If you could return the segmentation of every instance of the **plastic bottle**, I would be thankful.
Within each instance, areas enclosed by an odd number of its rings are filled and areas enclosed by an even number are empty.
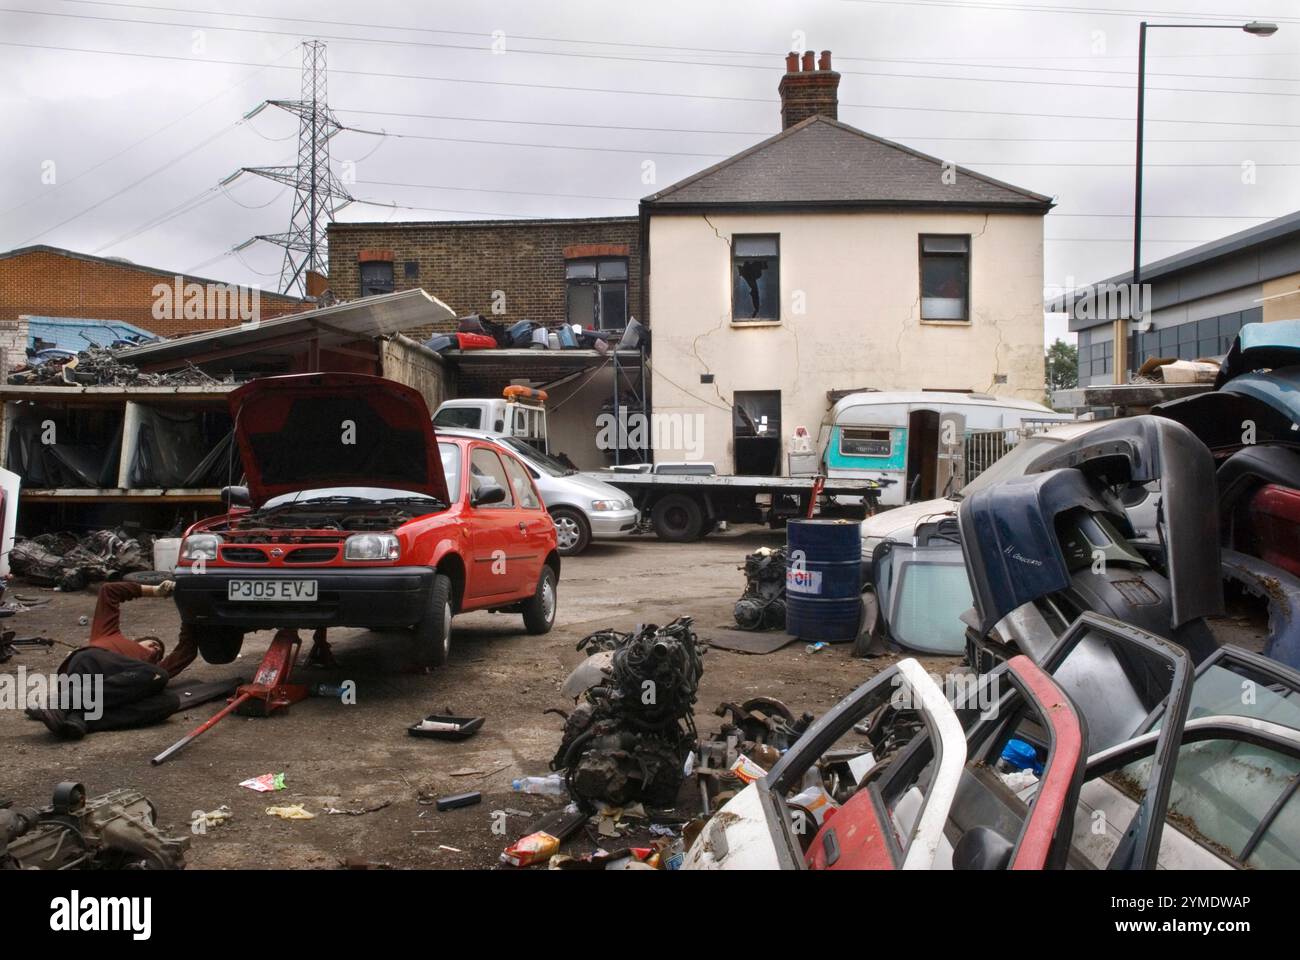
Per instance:
[[[512,789],[517,792],[532,794],[563,796],[567,794],[567,788],[561,774],[557,773],[544,777],[531,776],[512,780]]]

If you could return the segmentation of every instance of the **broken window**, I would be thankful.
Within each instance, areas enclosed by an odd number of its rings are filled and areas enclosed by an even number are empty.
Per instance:
[[[738,235],[733,238],[733,321],[778,320],[780,316],[779,305],[779,238],[775,235]]]
[[[969,303],[970,236],[921,235],[920,240],[921,303],[921,320],[964,321],[969,320]]]
[[[394,292],[394,270],[392,261],[368,261],[360,264],[361,296],[368,296]]]
[[[625,258],[571,260],[566,263],[567,321],[585,328],[608,330],[623,330],[627,324],[627,296],[628,264]]]
[[[891,453],[891,430],[885,429],[842,428],[840,443],[840,453],[844,455],[859,456],[888,457]]]

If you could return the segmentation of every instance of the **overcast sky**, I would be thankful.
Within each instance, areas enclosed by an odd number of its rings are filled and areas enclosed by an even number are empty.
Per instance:
[[[338,214],[342,221],[635,214],[637,199],[780,130],[777,87],[791,45],[832,50],[841,79],[840,120],[1057,199],[1046,223],[1046,283],[1086,283],[1127,269],[1131,259],[1133,146],[1138,23],[1275,21],[1281,30],[1266,40],[1234,30],[1161,29],[1148,36],[1145,258],[1147,262],[1300,208],[1300,17],[1292,4],[1271,0],[1233,12],[1237,0],[887,0],[579,2],[468,3],[317,0],[158,0],[153,4],[91,0],[15,0],[0,13],[0,102],[5,120],[0,182],[0,249],[40,243],[274,289],[282,253],[264,243],[231,253],[247,237],[286,229],[293,191],[247,174],[222,188],[218,183],[240,167],[288,164],[295,160],[297,120],[273,108],[242,120],[261,100],[299,97],[302,39],[328,43],[329,102],[343,124],[390,134],[340,133],[331,144],[336,172],[356,172],[349,189],[359,201]],[[644,161],[653,160],[656,184],[643,183]]]

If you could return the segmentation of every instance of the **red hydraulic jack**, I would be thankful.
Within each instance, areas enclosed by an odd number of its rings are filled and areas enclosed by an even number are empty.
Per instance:
[[[233,711],[246,716],[267,716],[307,697],[309,692],[306,684],[288,682],[301,646],[301,640],[296,630],[282,629],[276,633],[256,672],[253,682],[241,685],[223,709],[151,760],[152,765],[159,765],[174,755]]]

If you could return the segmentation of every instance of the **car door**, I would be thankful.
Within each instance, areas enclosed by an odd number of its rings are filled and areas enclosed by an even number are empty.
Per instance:
[[[469,500],[472,569],[468,578],[466,595],[477,599],[516,597],[525,573],[519,567],[527,565],[527,553],[521,548],[522,537],[513,489],[500,458],[492,447],[482,444],[473,444],[470,450],[469,477],[470,481]],[[485,485],[494,483],[502,487],[506,495],[504,500],[496,503],[474,505],[475,494]]]
[[[501,457],[511,484],[522,541],[522,552],[526,555],[520,570],[519,590],[529,594],[535,587],[543,564],[552,542],[553,523],[525,465],[518,458],[502,450]]]

